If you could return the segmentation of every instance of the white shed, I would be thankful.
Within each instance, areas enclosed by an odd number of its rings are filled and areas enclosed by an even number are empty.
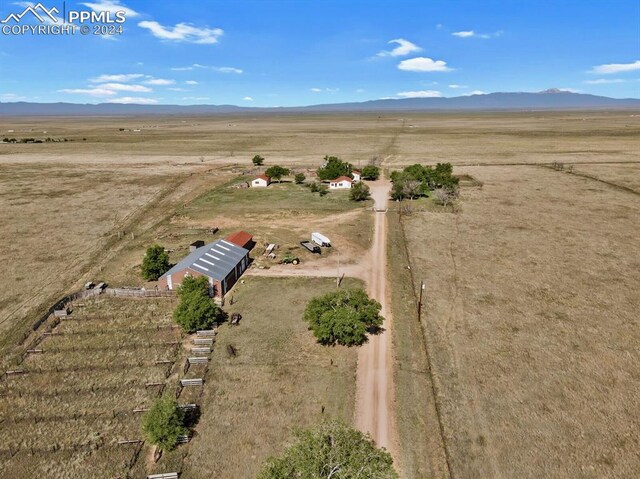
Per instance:
[[[265,175],[260,175],[253,179],[251,183],[251,187],[267,187],[271,182],[270,177],[269,177]]]
[[[354,182],[361,181],[361,172],[357,170],[353,170],[352,173]]]

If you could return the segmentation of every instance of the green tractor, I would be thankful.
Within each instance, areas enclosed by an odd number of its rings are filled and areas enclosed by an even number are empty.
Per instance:
[[[298,257],[289,253],[287,253],[280,262],[282,264],[291,264],[295,265],[299,264],[300,261]]]

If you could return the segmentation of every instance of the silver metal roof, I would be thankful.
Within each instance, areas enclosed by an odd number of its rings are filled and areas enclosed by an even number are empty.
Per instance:
[[[172,274],[187,268],[197,271],[215,280],[221,281],[225,279],[228,275],[240,262],[248,253],[249,251],[223,239],[221,239],[197,249],[191,253],[165,273],[162,277]]]

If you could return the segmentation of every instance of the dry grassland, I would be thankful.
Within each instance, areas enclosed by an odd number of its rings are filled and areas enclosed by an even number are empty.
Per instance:
[[[640,242],[640,198],[635,194],[592,180],[538,166],[463,168],[484,183],[483,189],[463,189],[462,210],[459,214],[414,213],[404,221],[414,278],[427,282],[427,299],[423,321],[452,469],[455,478],[633,477],[640,468],[637,452],[640,445],[638,414],[640,369],[638,315],[640,304]]]
[[[209,477],[232,478],[253,478],[268,455],[279,454],[293,437],[293,430],[319,422],[323,416],[338,417],[351,422],[354,413],[356,349],[344,347],[325,347],[318,344],[302,319],[303,311],[309,299],[335,288],[335,281],[328,279],[261,278],[251,277],[234,291],[234,304],[225,309],[240,312],[243,318],[239,326],[222,325],[219,329],[201,401],[202,413],[195,435],[185,452],[178,450],[173,456],[186,456],[180,478],[191,479]],[[228,344],[236,347],[237,357],[230,356],[227,351]],[[360,285],[356,280],[345,280],[345,287]],[[163,457],[157,471],[168,470]],[[167,457],[169,463],[177,464],[175,457]]]
[[[1,451],[0,472],[4,477],[110,478],[127,475],[136,456],[137,444],[118,445],[119,440],[143,439],[140,428],[140,413],[133,413],[134,408],[149,407],[159,391],[158,387],[145,387],[146,383],[166,383],[165,374],[173,365],[153,363],[157,360],[177,361],[181,353],[181,346],[169,344],[180,340],[180,332],[172,326],[170,315],[173,300],[104,298],[83,301],[84,307],[76,306],[72,316],[64,320],[37,346],[43,353],[29,355],[20,366],[28,374],[7,376],[0,382],[0,433],[4,439]]]

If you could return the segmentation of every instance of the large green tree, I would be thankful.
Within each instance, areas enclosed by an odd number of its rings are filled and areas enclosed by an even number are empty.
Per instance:
[[[304,320],[309,323],[309,327],[321,344],[330,345],[338,344],[347,345],[359,345],[365,342],[367,331],[380,327],[385,319],[380,315],[381,305],[376,301],[369,298],[363,289],[341,289],[312,299],[305,308]]]
[[[367,165],[362,169],[361,174],[362,179],[369,180],[376,180],[378,179],[380,175],[380,171],[379,167],[372,165]]]
[[[352,177],[351,173],[353,168],[351,164],[343,161],[339,158],[334,156],[324,156],[325,164],[317,170],[318,179],[327,181],[330,180],[335,179],[341,176],[347,176]]]
[[[174,319],[183,329],[186,333],[192,333],[198,330],[210,329],[217,323],[223,322],[227,315],[222,309],[218,307],[209,295],[209,283],[207,277],[201,276],[196,278],[191,276],[185,276],[178,290],[178,296],[180,301],[173,313]]]
[[[415,164],[407,167],[400,171],[396,171],[392,172],[391,177],[393,184],[391,195],[392,199],[401,200],[408,198],[413,199],[423,196],[428,196],[429,192],[438,188],[455,189],[458,183],[458,178],[452,175],[453,169],[451,163],[439,163],[434,167]]]
[[[296,434],[297,441],[279,456],[269,458],[258,475],[258,479],[290,479],[294,478],[315,479],[397,479],[399,474],[394,470],[392,456],[385,449],[378,449],[371,438],[339,421],[335,420],[324,422],[313,428],[301,431]]]
[[[255,166],[259,166],[263,165],[265,159],[261,155],[257,154],[252,158],[252,162]]]
[[[265,173],[268,177],[279,182],[283,176],[289,175],[290,169],[275,165],[266,170]]]
[[[143,432],[150,443],[156,445],[163,450],[170,450],[174,448],[177,442],[178,436],[186,434],[188,431],[184,424],[184,413],[178,406],[177,402],[169,395],[165,394],[156,400],[152,406],[144,415],[142,421]]]
[[[153,245],[147,248],[146,253],[143,259],[141,273],[144,279],[151,281],[155,281],[167,271],[170,269],[169,257],[163,246],[157,245]]]

